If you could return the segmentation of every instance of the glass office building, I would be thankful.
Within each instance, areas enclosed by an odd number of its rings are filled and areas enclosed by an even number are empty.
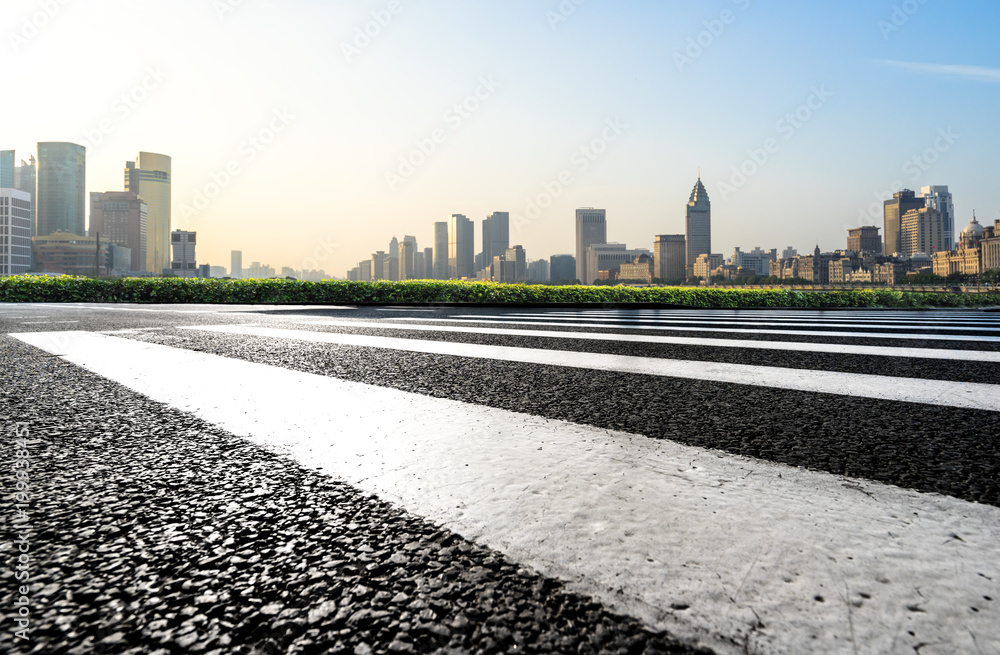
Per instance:
[[[86,148],[77,144],[62,142],[39,142],[36,166],[36,193],[34,198],[36,222],[35,236],[48,236],[58,231],[80,236],[85,236],[85,217],[87,204],[85,194],[85,178]]]
[[[145,271],[159,275],[171,268],[171,158],[165,155],[145,152],[140,152],[136,162],[126,162],[125,175],[125,190],[136,194],[147,204],[147,234]]]

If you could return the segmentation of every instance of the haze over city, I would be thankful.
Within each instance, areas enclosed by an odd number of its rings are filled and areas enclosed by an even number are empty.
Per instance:
[[[1000,8],[991,2],[850,2],[822,5],[745,0],[661,6],[657,3],[588,1],[480,3],[384,1],[335,6],[317,0],[184,2],[38,2],[15,0],[0,7],[5,77],[12,89],[24,89],[23,101],[4,103],[2,145],[26,160],[40,141],[70,141],[87,147],[87,192],[121,190],[124,164],[142,150],[173,157],[173,228],[198,231],[199,262],[228,266],[231,249],[251,260],[298,268],[323,248],[318,267],[340,277],[360,259],[408,233],[429,246],[433,224],[459,212],[477,222],[495,211],[511,212],[511,239],[537,258],[574,250],[574,210],[583,206],[607,208],[608,239],[650,249],[655,234],[684,232],[684,207],[699,172],[713,202],[713,249],[843,247],[845,228],[882,224],[882,201],[898,188],[948,184],[955,198],[956,226],[966,225],[973,211],[990,223],[1000,209],[995,183],[996,109],[1000,88],[994,31]]]

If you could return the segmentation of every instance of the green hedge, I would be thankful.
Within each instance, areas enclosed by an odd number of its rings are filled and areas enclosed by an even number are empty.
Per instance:
[[[568,286],[512,285],[483,282],[420,281],[371,283],[338,281],[310,282],[273,279],[263,280],[240,280],[157,278],[96,279],[77,277],[16,276],[0,278],[0,302],[91,302],[253,304],[330,304],[465,303],[498,304],[599,303],[654,303],[713,308],[787,307],[792,308],[911,307],[967,307],[1000,305],[1000,291],[987,294],[926,293],[889,289],[866,289],[822,292],[785,289],[742,289],[679,287]]]

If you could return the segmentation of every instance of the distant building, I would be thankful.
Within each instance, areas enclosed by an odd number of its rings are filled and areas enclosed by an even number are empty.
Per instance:
[[[549,273],[550,281],[555,282],[566,282],[571,283],[575,281],[577,272],[576,259],[573,255],[565,254],[551,255],[549,262],[550,266]]]
[[[932,255],[936,252],[945,251],[951,249],[945,245],[944,227],[941,213],[933,208],[925,207],[918,209],[913,209],[904,214],[900,222],[900,255],[908,257],[921,253]]]
[[[86,205],[85,190],[86,148],[77,144],[61,142],[39,142],[38,151],[35,202],[36,214],[36,235],[45,236],[59,232],[75,235],[85,235],[85,221]]]
[[[37,171],[35,155],[30,155],[28,161],[21,160],[20,166],[15,167],[14,174],[14,188],[29,194],[31,198],[31,235],[35,237],[36,223],[36,193]]]
[[[528,262],[527,269],[527,279],[531,282],[546,282],[550,281],[550,260],[540,259]]]
[[[401,243],[398,244],[399,276],[399,280],[407,280],[415,278],[415,257],[417,249],[417,242],[415,237],[406,235]]]
[[[586,270],[595,272],[594,279],[609,279],[607,276],[601,278],[600,272],[620,269],[622,263],[634,261],[641,254],[654,255],[647,249],[628,249],[625,244],[612,243],[610,244],[594,244],[589,247],[587,253],[588,260]],[[590,280],[591,285],[595,280]]]
[[[943,250],[952,250],[956,244],[956,238],[954,226],[955,218],[953,199],[948,186],[925,186],[921,188],[921,196],[925,202],[925,206],[937,210],[941,215],[945,246]]]
[[[197,267],[195,250],[196,246],[196,232],[177,230],[171,233],[171,242],[173,254],[169,271],[179,277],[197,277]]]
[[[590,247],[607,243],[607,222],[605,209],[581,208],[576,210],[576,271],[575,276],[582,284],[589,285],[597,278],[597,269],[589,269],[590,262],[588,251]]]
[[[706,190],[699,176],[691,195],[686,210],[686,273],[696,275],[693,271],[695,263],[699,255],[711,253],[711,204]]]
[[[709,253],[703,253],[698,255],[693,266],[693,275],[706,280],[710,280],[712,276],[712,272],[723,266],[724,258],[723,254]]]
[[[654,271],[655,267],[655,259],[653,255],[645,254],[640,254],[631,261],[622,262],[619,267],[618,279],[622,280],[643,282],[649,284],[655,275]]]
[[[680,281],[686,277],[686,235],[657,235],[654,241],[654,277],[664,280]]]
[[[172,240],[171,227],[172,195],[172,157],[156,153],[140,152],[134,162],[126,162],[124,173],[125,190],[137,194],[147,205],[147,231],[146,264],[144,270],[158,274],[166,268],[172,268],[171,259]]]
[[[434,222],[433,269],[433,279],[442,280],[447,280],[449,276],[448,252],[449,244],[449,225],[447,221]]]
[[[251,266],[247,269],[245,277],[252,279],[266,279],[276,277],[276,272],[274,268],[268,265],[257,262],[252,262]]]
[[[1000,219],[993,226],[983,227],[974,216],[972,221],[960,232],[958,247],[953,251],[944,251],[933,254],[933,274],[945,277],[954,274],[977,276],[986,270],[995,270],[1000,268],[1000,245]]]
[[[858,228],[848,229],[847,250],[870,255],[881,255],[883,251],[881,239],[879,232],[880,228],[873,226],[863,226]]]
[[[358,265],[359,273],[359,281],[366,282],[372,282],[372,263],[371,259],[361,261]]]
[[[737,246],[728,263],[733,266],[737,276],[760,276],[765,277],[769,275],[770,262],[777,259],[777,253],[776,248],[766,252],[757,246],[752,252],[743,252]]]
[[[210,278],[223,278],[227,277],[227,269],[223,266],[210,266],[209,272]]]
[[[0,152],[0,189],[10,188],[14,188],[15,158],[15,150],[4,150]]]
[[[434,271],[434,247],[427,247],[423,249],[423,256],[425,269],[423,275],[424,279],[436,279]]]
[[[31,266],[32,252],[31,229],[31,198],[30,194],[11,188],[0,188],[0,276],[20,275],[29,271]]]
[[[783,250],[782,254],[781,259],[785,260],[786,259],[791,259],[797,256],[798,254],[796,249],[790,246]]]
[[[495,212],[482,221],[482,239],[481,264],[477,268],[481,268],[492,262],[495,256],[504,255],[510,246],[509,239],[509,212]]]
[[[102,193],[91,193],[90,223],[89,236],[100,236],[102,241],[129,248],[132,260],[125,270],[133,272],[144,272],[146,261],[147,233],[147,204],[134,193],[109,191]]]
[[[885,237],[884,254],[891,255],[902,253],[901,234],[901,225],[902,217],[911,210],[924,208],[927,202],[922,198],[917,198],[912,190],[904,189],[894,195],[893,198],[884,202],[884,233]]]
[[[985,227],[980,243],[982,266],[982,271],[995,270],[1000,270],[1000,220],[995,220],[993,227]]]
[[[399,240],[394,236],[390,242],[388,253],[388,268],[386,272],[386,278],[390,281],[401,281],[401,273],[399,255]]]
[[[108,276],[111,271],[111,244],[103,242],[98,245],[97,238],[71,234],[64,232],[58,232],[50,235],[33,237],[32,244],[36,271],[46,273],[81,276]]]
[[[427,279],[425,264],[425,260],[424,251],[418,249],[414,254],[414,279]]]
[[[230,277],[234,279],[241,279],[243,276],[242,255],[242,251],[233,250],[231,253],[231,268]]]
[[[474,278],[476,273],[474,269],[475,246],[474,239],[474,223],[462,214],[454,214],[448,222],[448,278],[455,279]]]
[[[371,259],[372,265],[372,281],[381,281],[387,279],[388,271],[388,255],[383,251],[378,251],[373,254]]]

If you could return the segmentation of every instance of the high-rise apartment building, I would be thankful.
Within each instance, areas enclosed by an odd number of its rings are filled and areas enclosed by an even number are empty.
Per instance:
[[[386,274],[386,279],[390,281],[400,281],[401,277],[400,272],[399,247],[399,240],[394,236],[390,242],[388,253],[388,262]]]
[[[0,276],[9,275],[18,275],[28,272],[31,264],[32,246],[30,216],[31,196],[27,193],[11,188],[0,188]]]
[[[455,214],[448,221],[448,277],[454,279],[473,278],[476,274],[474,267],[475,252],[474,233],[474,223],[462,214]]]
[[[106,192],[104,193],[91,193],[91,202],[89,236],[99,236],[102,241],[129,248],[131,252],[128,270],[134,272],[145,271],[147,228],[147,205],[133,192]]]
[[[686,271],[688,275],[694,275],[694,264],[700,254],[711,254],[711,204],[706,190],[699,176],[689,199],[686,210]]]
[[[588,249],[592,246],[607,243],[606,209],[581,208],[576,210],[576,278],[583,284],[587,285],[592,284],[597,275],[597,270],[588,270]]]
[[[434,247],[427,247],[423,249],[423,260],[424,264],[423,279],[435,279],[434,266]]]
[[[678,281],[684,279],[686,270],[686,235],[656,235],[654,245],[654,277],[664,280]]]
[[[449,224],[445,221],[434,223],[433,268],[433,278],[439,280],[446,280],[449,276],[448,250],[449,238]]]
[[[39,142],[36,177],[36,190],[34,198],[36,219],[35,234],[39,236],[48,236],[58,231],[84,237],[86,207],[85,184],[86,150],[84,146],[61,142]]]
[[[243,275],[242,256],[242,251],[233,250],[231,253],[231,266],[230,277],[234,279],[242,279]]]
[[[874,255],[881,255],[883,251],[882,246],[881,237],[879,233],[880,228],[873,226],[863,226],[858,228],[848,229],[847,250],[863,254]]]
[[[171,233],[171,242],[173,253],[170,268],[171,272],[180,277],[197,277],[197,268],[195,251],[196,245],[196,232],[177,230]]]
[[[893,255],[902,252],[900,234],[902,217],[911,210],[924,208],[926,204],[925,198],[917,198],[914,192],[908,189],[904,189],[893,195],[893,198],[884,202],[884,232],[885,240],[884,255]]]
[[[15,151],[11,150],[0,151],[0,188],[14,188],[15,158]]]
[[[416,262],[417,242],[415,237],[407,235],[404,239],[398,246],[398,253],[400,274],[399,279],[404,280],[415,279],[416,267]]]
[[[565,254],[559,254],[550,256],[549,278],[553,282],[572,282],[576,279],[577,271],[576,259],[573,255]]]
[[[913,209],[904,214],[900,223],[900,254],[910,257],[919,253],[932,256],[936,252],[950,250],[946,245],[944,234],[944,227],[942,214],[936,209],[929,207],[918,209]]]
[[[372,281],[379,281],[386,280],[388,272],[387,256],[384,251],[378,251],[373,254],[371,260],[372,264],[371,268],[372,272]]]
[[[171,216],[172,202],[171,197],[172,161],[169,156],[154,153],[140,152],[135,162],[127,162],[124,173],[125,189],[138,195],[147,205],[147,245],[145,270],[159,275],[164,269],[171,268]]]
[[[482,267],[489,265],[495,256],[504,255],[509,247],[509,212],[495,212],[490,216],[482,221]]]
[[[956,243],[956,237],[954,229],[955,215],[953,197],[947,185],[941,186],[925,186],[921,188],[921,196],[925,201],[926,206],[937,210],[941,215],[946,249],[950,250],[954,248]]]

